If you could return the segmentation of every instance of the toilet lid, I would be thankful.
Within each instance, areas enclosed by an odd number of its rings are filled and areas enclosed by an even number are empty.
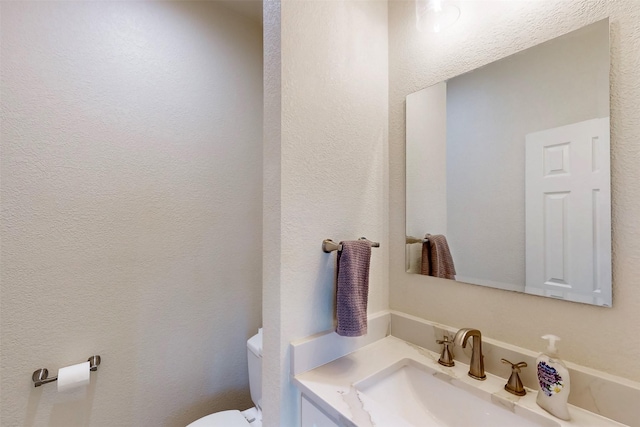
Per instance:
[[[238,410],[230,410],[226,411],[217,412],[201,418],[191,423],[186,427],[247,427],[251,426]]]

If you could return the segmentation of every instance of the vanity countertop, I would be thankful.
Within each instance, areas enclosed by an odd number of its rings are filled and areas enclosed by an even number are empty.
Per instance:
[[[436,363],[440,355],[392,336],[387,336],[354,352],[319,367],[295,376],[293,381],[307,398],[342,425],[362,427],[372,427],[376,424],[372,420],[381,417],[374,413],[375,409],[364,405],[354,385],[406,359],[411,359],[434,371],[433,375],[484,400],[493,402],[524,418],[540,423],[565,427],[608,426],[624,426],[624,425],[577,407],[569,405],[572,421],[558,420],[536,405],[537,392],[527,388],[527,394],[521,398],[504,391],[505,380],[489,373],[485,381],[474,380],[467,375],[469,366],[457,361],[455,366],[449,368]]]

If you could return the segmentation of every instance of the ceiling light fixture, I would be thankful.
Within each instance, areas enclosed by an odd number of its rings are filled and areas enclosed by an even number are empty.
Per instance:
[[[460,10],[458,6],[451,1],[447,0],[416,0],[416,23],[418,31],[438,33],[456,22],[460,15]]]

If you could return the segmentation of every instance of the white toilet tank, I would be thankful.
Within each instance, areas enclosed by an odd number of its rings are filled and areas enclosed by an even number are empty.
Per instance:
[[[261,412],[262,397],[261,393],[262,355],[262,345],[263,343],[262,328],[260,328],[257,334],[250,338],[247,342],[247,353],[250,391],[251,397],[257,409]]]

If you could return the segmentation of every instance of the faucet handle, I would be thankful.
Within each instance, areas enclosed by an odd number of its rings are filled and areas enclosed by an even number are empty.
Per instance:
[[[504,363],[511,365],[512,371],[511,375],[507,383],[504,387],[506,391],[518,396],[525,396],[526,392],[519,376],[521,369],[528,366],[526,362],[520,362],[515,364],[503,358],[500,360]]]
[[[454,342],[449,340],[449,336],[448,335],[444,335],[443,340],[437,340],[435,341],[439,344],[443,344],[446,346],[447,346],[454,343]]]
[[[443,345],[442,353],[438,361],[438,363],[444,366],[451,367],[455,365],[452,352],[449,348],[450,345],[454,344],[454,342],[449,340],[449,338],[445,333],[443,340],[436,340],[437,344]]]

